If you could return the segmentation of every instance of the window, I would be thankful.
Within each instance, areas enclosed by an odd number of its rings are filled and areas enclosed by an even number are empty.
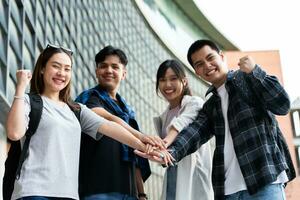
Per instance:
[[[296,156],[297,160],[298,174],[300,173],[300,146],[296,146]]]
[[[300,137],[300,117],[299,119],[300,114],[300,110],[297,110],[292,113],[293,123],[294,133],[295,137]]]

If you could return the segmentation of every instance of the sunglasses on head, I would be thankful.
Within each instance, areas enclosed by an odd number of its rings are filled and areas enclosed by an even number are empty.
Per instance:
[[[73,53],[73,51],[71,49],[56,45],[51,44],[47,44],[46,49],[52,49],[50,48],[55,49],[60,49],[64,51],[66,53],[72,55]]]

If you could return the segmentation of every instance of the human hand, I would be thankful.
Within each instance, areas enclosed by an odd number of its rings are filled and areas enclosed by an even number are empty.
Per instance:
[[[146,197],[139,197],[138,200],[148,200],[148,198]]]
[[[175,161],[175,160],[168,150],[166,149],[161,149],[159,150],[160,156],[159,156],[163,161],[164,159],[164,163],[167,167],[170,163],[171,166],[174,166],[173,162]]]
[[[155,146],[161,149],[166,149],[166,146],[164,142],[161,138],[157,136],[147,135],[142,134],[140,138],[140,139],[143,143],[152,145],[154,148]]]
[[[159,147],[154,146],[150,144],[146,144],[146,148],[145,153],[148,154],[149,154],[158,148]]]
[[[245,56],[241,58],[240,59],[238,64],[240,68],[241,71],[246,73],[248,74],[252,72],[255,67],[255,62],[252,57],[251,57],[247,55],[248,56]]]
[[[134,150],[134,153],[141,157],[145,158],[158,163],[160,164],[164,164],[164,165],[168,166],[169,164],[173,166],[173,161],[175,161],[175,160],[170,153],[166,150],[156,150],[148,154],[144,152],[138,150]]]
[[[17,86],[26,88],[26,87],[29,83],[32,77],[32,74],[30,70],[26,70],[22,69],[23,70],[17,70],[16,74],[17,82]]]
[[[168,139],[170,138],[164,138],[163,141],[166,147],[170,146],[172,142]]]

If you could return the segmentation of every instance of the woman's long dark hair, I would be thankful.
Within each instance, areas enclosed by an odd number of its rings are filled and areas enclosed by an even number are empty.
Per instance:
[[[156,91],[157,95],[159,92],[159,79],[164,77],[166,73],[167,69],[171,68],[174,72],[178,79],[183,83],[184,79],[187,79],[185,72],[184,67],[180,62],[176,60],[171,59],[163,62],[159,67],[157,71],[156,80]],[[183,92],[182,96],[187,95],[192,95],[192,93],[188,85],[188,81],[187,84],[182,84],[184,85]]]
[[[60,53],[66,53],[70,58],[72,62],[72,54],[59,47],[58,48],[50,47],[47,46],[41,53],[38,58],[34,68],[30,86],[30,93],[41,94],[45,91],[45,86],[42,72],[45,68],[47,63],[51,57],[55,54]],[[72,101],[71,98],[71,78],[69,82],[64,89],[59,92],[59,99],[64,102],[68,104],[70,106],[74,106]]]

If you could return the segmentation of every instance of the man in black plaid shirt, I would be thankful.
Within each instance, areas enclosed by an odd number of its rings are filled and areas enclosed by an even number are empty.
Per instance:
[[[290,102],[286,92],[275,77],[267,75],[254,61],[251,57],[247,56],[241,58],[238,64],[241,69],[229,72],[225,56],[214,42],[207,40],[198,40],[191,45],[188,52],[188,60],[198,76],[213,84],[206,93],[211,95],[203,106],[194,122],[181,131],[169,149],[173,157],[178,161],[196,150],[214,136],[216,140],[216,148],[214,153],[212,181],[214,187],[215,199],[264,200],[277,200],[285,199],[284,185],[296,176],[288,148],[274,115],[285,115],[289,112]],[[158,157],[150,159],[158,161]]]

